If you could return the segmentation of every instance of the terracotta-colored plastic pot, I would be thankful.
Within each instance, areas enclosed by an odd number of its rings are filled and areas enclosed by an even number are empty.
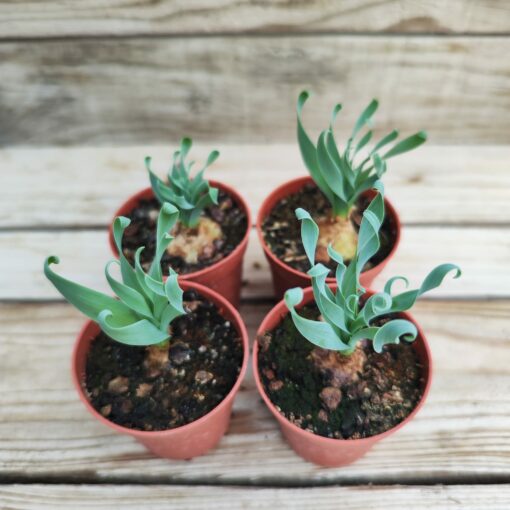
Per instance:
[[[311,285],[311,278],[306,274],[295,269],[281,261],[270,249],[265,241],[262,227],[266,218],[279,201],[288,196],[296,193],[306,185],[314,183],[310,176],[306,176],[289,181],[275,189],[264,201],[259,211],[257,219],[257,228],[258,236],[271,270],[275,297],[280,300],[287,289],[295,287],[307,287]],[[366,288],[370,287],[374,279],[383,269],[396,252],[400,239],[401,226],[399,216],[392,204],[385,198],[385,207],[386,215],[390,217],[396,229],[396,236],[394,244],[389,254],[378,264],[369,270],[362,272],[360,279],[361,284]],[[336,282],[332,276],[326,280],[329,286]],[[365,193],[369,196],[373,196],[374,192],[370,190]]]
[[[237,380],[228,394],[217,406],[204,416],[191,423],[172,429],[160,431],[144,431],[127,428],[116,424],[105,418],[94,409],[86,395],[84,384],[86,361],[91,342],[96,337],[100,330],[99,326],[93,321],[87,321],[78,335],[72,355],[72,379],[81,400],[92,415],[99,421],[120,433],[130,435],[142,443],[157,456],[172,459],[189,459],[204,454],[218,443],[228,428],[233,402],[246,372],[249,358],[249,346],[246,328],[239,314],[227,300],[207,287],[191,282],[183,281],[180,286],[185,290],[195,290],[205,298],[211,301],[219,308],[221,315],[233,323],[242,339],[244,351],[242,366]]]
[[[250,211],[246,202],[234,189],[220,182],[209,180],[210,184],[228,194],[246,214],[247,222],[247,230],[241,242],[230,254],[214,264],[198,271],[180,276],[179,280],[196,282],[214,290],[226,298],[237,307],[239,306],[242,280],[243,260],[247,247],[251,225],[251,218]],[[147,188],[131,196],[117,211],[114,216],[115,217],[129,214],[142,200],[155,198],[151,188]],[[109,242],[112,251],[117,258],[118,253],[113,236],[113,219],[109,227]]]
[[[278,411],[267,395],[262,384],[258,368],[258,344],[256,340],[253,349],[253,370],[257,388],[266,405],[278,421],[284,436],[295,452],[305,459],[316,464],[328,467],[337,467],[349,464],[360,458],[379,441],[394,433],[412,420],[424,404],[430,389],[432,378],[432,362],[430,350],[422,330],[408,313],[400,313],[402,317],[414,323],[418,330],[418,337],[412,344],[415,349],[423,371],[424,384],[422,397],[412,412],[399,424],[383,433],[361,439],[336,439],[324,437],[305,430],[293,424]],[[282,300],[268,313],[258,329],[257,336],[274,329],[289,312]],[[313,300],[313,292],[311,287],[304,290],[304,298],[298,309]],[[374,294],[370,290],[369,295]]]

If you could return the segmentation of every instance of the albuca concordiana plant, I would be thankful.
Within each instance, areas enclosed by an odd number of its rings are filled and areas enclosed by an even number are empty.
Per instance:
[[[358,118],[343,150],[337,146],[333,130],[333,125],[337,115],[343,107],[340,103],[335,106],[332,113],[329,127],[320,133],[317,143],[313,143],[304,128],[302,121],[302,109],[309,96],[308,91],[303,91],[298,98],[297,109],[297,136],[302,158],[313,180],[332,206],[332,217],[319,219],[321,242],[326,235],[324,246],[332,242],[335,249],[341,253],[347,262],[352,258],[356,250],[357,233],[351,221],[351,215],[357,200],[363,192],[372,188],[377,180],[386,172],[388,159],[416,148],[426,141],[427,135],[423,130],[400,141],[381,154],[382,150],[397,139],[400,134],[395,129],[376,143],[371,150],[362,155],[362,151],[372,139],[373,130],[365,130],[378,107],[378,101],[374,98]]]
[[[162,204],[168,202],[178,208],[180,215],[179,220],[187,227],[193,228],[197,226],[204,208],[218,202],[218,189],[210,187],[209,182],[203,178],[205,170],[219,157],[219,152],[215,150],[211,152],[204,166],[195,177],[191,178],[191,171],[194,161],[187,162],[186,159],[192,145],[192,139],[183,137],[179,150],[174,152],[172,166],[168,173],[168,184],[163,181],[153,173],[150,167],[151,163],[151,157],[145,157],[145,164],[150,176],[151,186],[156,197]]]
[[[378,193],[363,214],[358,240],[356,253],[351,263],[346,267],[340,254],[329,245],[329,255],[336,264],[336,291],[329,288],[325,282],[330,269],[319,263],[314,265],[316,245],[319,233],[318,227],[306,210],[296,209],[296,215],[301,222],[302,240],[306,254],[312,266],[308,273],[312,279],[313,295],[323,320],[315,321],[301,317],[294,308],[303,300],[303,292],[301,288],[290,289],[285,294],[285,301],[297,329],[306,339],[319,347],[336,351],[346,355],[352,354],[361,339],[371,339],[375,351],[380,352],[385,344],[398,343],[402,339],[410,342],[416,340],[417,330],[413,323],[402,319],[392,319],[381,326],[376,325],[377,318],[392,313],[396,313],[410,309],[418,297],[424,293],[439,286],[450,271],[455,271],[455,279],[462,273],[455,264],[441,264],[430,272],[419,289],[406,291],[397,295],[392,295],[392,286],[398,279],[408,283],[406,278],[398,276],[392,278],[385,284],[384,291],[371,295],[361,307],[360,299],[366,291],[360,286],[359,277],[364,265],[379,250],[379,239],[378,235],[384,216],[384,203],[382,194]]]
[[[177,281],[177,275],[173,270],[164,283],[160,263],[161,258],[172,237],[168,234],[177,220],[179,213],[176,207],[168,203],[164,203],[159,214],[157,225],[156,254],[148,272],[144,272],[140,263],[140,253],[145,248],[141,247],[136,251],[134,268],[124,256],[121,247],[123,233],[131,221],[124,217],[116,217],[114,224],[114,238],[121,259],[110,261],[105,268],[106,279],[118,299],[80,285],[64,278],[52,271],[50,265],[59,262],[58,256],[49,256],[45,262],[44,271],[46,276],[63,296],[80,311],[99,324],[102,330],[113,339],[128,345],[144,346],[162,343],[170,338],[169,329],[170,323],[177,317],[186,313],[183,307],[183,293]],[[109,271],[111,264],[119,264],[123,282],[112,277]]]

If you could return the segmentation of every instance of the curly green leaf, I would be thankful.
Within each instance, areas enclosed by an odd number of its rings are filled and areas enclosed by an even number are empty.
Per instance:
[[[407,279],[397,276],[390,279],[384,287],[384,292],[375,293],[363,302],[362,296],[367,292],[359,286],[359,275],[366,262],[377,252],[379,245],[379,231],[384,215],[383,186],[376,184],[377,194],[363,214],[358,239],[356,256],[346,268],[342,256],[328,245],[328,253],[332,262],[337,264],[335,275],[337,284],[335,290],[327,285],[328,268],[319,263],[312,266],[308,273],[311,278],[314,300],[321,314],[321,320],[315,321],[301,317],[295,308],[303,300],[303,291],[299,288],[290,289],[285,294],[285,302],[297,330],[309,341],[315,345],[349,355],[353,352],[358,342],[363,339],[371,340],[375,351],[380,352],[385,345],[398,343],[402,340],[413,341],[417,335],[417,327],[405,319],[391,318],[382,325],[378,325],[377,318],[409,309],[420,295],[439,286],[449,272],[455,271],[455,277],[461,276],[459,268],[452,264],[444,264],[435,268],[426,278],[419,289],[405,292],[396,296],[391,295],[392,285],[402,279],[407,285]],[[313,264],[318,232],[318,228],[308,212],[297,208],[296,215],[302,222],[302,240],[307,252],[313,255],[308,259]]]
[[[105,268],[105,277],[119,300],[61,277],[52,270],[50,265],[59,261],[57,257],[48,257],[44,265],[44,274],[67,300],[84,314],[97,322],[105,333],[115,340],[130,345],[144,346],[164,342],[170,337],[169,328],[171,321],[185,313],[183,306],[183,293],[179,286],[176,272],[171,271],[167,281],[163,282],[158,255],[147,275],[140,262],[140,255],[144,247],[136,249],[134,267],[130,266],[121,250],[123,233],[130,221],[120,216],[114,221],[113,234],[119,253],[120,261],[110,261]],[[158,219],[156,246],[156,254],[162,253],[168,244],[170,237],[167,231],[171,229],[177,220],[178,210],[167,202],[161,208]],[[109,273],[112,262],[120,265],[122,281],[119,281]]]
[[[363,111],[357,120],[344,150],[338,148],[333,132],[333,124],[338,113],[341,109],[341,105],[337,104],[333,110],[328,128],[322,131],[316,146],[312,141],[304,128],[302,120],[302,110],[310,95],[307,91],[303,91],[298,97],[297,106],[297,137],[302,158],[314,182],[330,202],[333,216],[348,218],[350,212],[363,192],[373,187],[377,181],[387,170],[387,159],[411,150],[422,144],[426,139],[426,133],[422,131],[403,140],[388,150],[384,156],[379,156],[378,151],[390,144],[398,138],[398,131],[394,130],[377,142],[373,149],[362,159],[360,164],[354,162],[357,157],[368,145],[372,138],[372,130],[367,130],[356,143],[353,150],[352,145],[365,126],[371,124],[371,120],[378,107],[378,102],[374,98]]]
[[[448,273],[454,272],[454,279],[460,277],[461,271],[459,267],[455,264],[445,263],[447,264],[442,264],[433,269],[426,277],[419,289],[406,291],[393,297],[392,311],[394,312],[405,311],[411,308],[419,297],[425,293],[440,286]]]
[[[219,157],[219,152],[215,150],[210,153],[205,164],[195,177],[191,178],[191,169],[194,162],[187,162],[186,159],[192,146],[192,140],[188,138],[182,138],[180,149],[175,152],[171,169],[168,174],[168,183],[164,182],[152,172],[150,167],[151,159],[147,157],[145,161],[154,194],[161,204],[167,202],[176,207],[180,214],[180,220],[185,226],[193,228],[198,224],[205,208],[218,202],[218,189],[211,187],[208,181],[203,178],[204,172]]]
[[[304,250],[311,265],[315,264],[315,256],[319,233],[319,228],[313,220],[308,212],[301,208],[297,208],[295,212],[297,219],[301,221],[301,234]]]
[[[120,326],[128,324],[137,317],[135,312],[124,303],[98,291],[93,290],[64,278],[53,271],[50,266],[59,263],[59,258],[55,256],[50,256],[45,260],[44,267],[44,274],[64,297],[68,301],[86,316],[95,320],[101,311],[105,309],[110,309],[112,316],[112,321],[115,325]]]
[[[418,147],[424,143],[427,139],[427,134],[425,131],[421,131],[403,140],[398,143],[387,152],[383,157],[383,159],[387,159],[401,154],[412,150]]]
[[[134,346],[146,346],[160,343],[168,339],[171,336],[166,332],[160,330],[150,322],[145,319],[140,320],[124,326],[116,326],[110,321],[112,314],[110,310],[104,310],[97,316],[96,320],[104,332],[113,339],[124,344]]]
[[[414,341],[417,336],[417,329],[415,325],[409,321],[401,319],[395,319],[386,323],[378,329],[373,339],[374,350],[379,353],[382,352],[383,345],[392,344],[398,344],[401,339],[410,342]]]
[[[339,339],[331,325],[326,322],[316,321],[310,320],[302,317],[296,312],[295,307],[302,301],[303,295],[302,289],[297,288],[287,290],[284,297],[286,305],[290,312],[295,326],[300,333],[308,340],[319,347],[327,349],[336,350],[347,349],[348,345],[345,344]]]

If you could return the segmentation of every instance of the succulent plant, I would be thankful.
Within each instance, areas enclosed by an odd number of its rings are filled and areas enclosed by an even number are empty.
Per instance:
[[[329,245],[328,249],[330,257],[336,264],[336,290],[331,289],[325,282],[330,270],[321,263],[315,264],[315,253],[319,232],[317,225],[308,212],[302,209],[296,209],[296,216],[301,222],[302,240],[306,254],[312,266],[308,273],[312,280],[314,298],[323,320],[314,321],[300,316],[295,308],[303,299],[303,290],[299,288],[289,289],[285,294],[285,301],[297,330],[308,340],[319,347],[336,351],[346,355],[353,353],[358,342],[363,339],[371,339],[375,351],[380,353],[384,345],[399,343],[401,339],[410,342],[417,338],[417,327],[409,321],[399,318],[391,318],[381,326],[376,323],[383,316],[409,310],[420,295],[439,286],[449,272],[455,271],[455,279],[462,273],[455,264],[442,264],[433,269],[425,279],[419,289],[409,290],[396,295],[391,294],[393,285],[398,279],[408,284],[407,279],[401,276],[392,277],[386,284],[383,292],[376,292],[362,303],[361,298],[367,291],[360,286],[359,277],[364,265],[379,249],[379,232],[384,216],[384,200],[380,191],[364,212],[359,233],[356,255],[347,267],[343,262],[342,256]]]
[[[172,165],[168,173],[168,182],[166,183],[153,173],[151,169],[151,157],[145,157],[145,164],[149,173],[151,185],[155,196],[162,204],[166,202],[170,203],[178,209],[180,214],[179,219],[186,227],[195,227],[198,223],[205,207],[218,203],[218,189],[210,186],[208,181],[204,179],[204,171],[219,157],[219,152],[215,150],[210,153],[204,166],[192,179],[190,174],[194,161],[187,162],[186,159],[192,145],[192,140],[184,137],[181,141],[180,149],[174,152]]]
[[[372,188],[375,182],[385,173],[387,168],[386,161],[390,158],[414,149],[426,141],[427,135],[425,131],[420,131],[398,142],[381,156],[380,151],[398,138],[399,133],[395,130],[382,138],[375,145],[365,156],[360,159],[359,154],[371,140],[373,133],[370,129],[360,136],[365,126],[370,124],[372,118],[378,107],[378,101],[374,98],[358,118],[343,152],[337,145],[333,131],[333,125],[337,115],[342,109],[341,103],[334,106],[329,127],[321,132],[316,145],[311,140],[303,127],[302,118],[302,109],[310,94],[304,90],[299,96],[297,104],[297,136],[302,158],[309,171],[312,178],[331,204],[333,217],[347,218],[351,209],[362,192]]]
[[[170,338],[169,326],[175,318],[186,313],[183,307],[183,292],[179,286],[176,273],[172,270],[164,282],[160,264],[161,257],[172,238],[168,233],[178,219],[179,213],[177,207],[164,202],[159,213],[157,225],[156,254],[147,273],[143,270],[140,261],[141,247],[136,251],[134,267],[129,264],[121,248],[123,233],[130,223],[129,218],[117,217],[114,223],[113,232],[120,259],[110,261],[105,268],[105,276],[112,290],[118,299],[86,287],[64,278],[53,271],[50,266],[60,262],[57,256],[49,256],[44,263],[44,273],[57,289],[70,303],[87,316],[98,323],[103,331],[114,340],[128,345],[145,346],[162,343]],[[122,281],[118,281],[110,273],[111,264],[119,264]]]

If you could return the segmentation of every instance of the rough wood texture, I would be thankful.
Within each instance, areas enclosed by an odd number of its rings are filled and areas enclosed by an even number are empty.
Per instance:
[[[510,37],[407,37],[351,36],[219,37],[199,38],[148,38],[108,40],[81,40],[4,43],[0,45],[0,144],[83,144],[160,143],[176,139],[185,134],[206,139],[242,142],[293,141],[295,137],[295,101],[300,90],[306,86],[318,94],[306,110],[306,122],[310,129],[325,127],[331,106],[340,100],[348,100],[340,125],[343,134],[377,90],[382,106],[376,125],[385,131],[398,126],[404,133],[427,127],[434,143],[461,142],[508,143],[510,139],[510,117],[504,113],[510,109],[510,61],[494,56],[510,54]]]
[[[486,302],[422,302],[416,306],[414,315],[427,333],[435,363],[435,378],[428,403],[414,421],[395,435],[378,444],[365,458],[347,468],[339,469],[322,469],[300,460],[282,440],[275,421],[260,400],[249,374],[236,401],[231,427],[218,448],[206,456],[187,462],[171,462],[154,458],[132,439],[114,433],[91,418],[76,397],[68,373],[71,347],[83,318],[67,304],[3,304],[0,308],[0,478],[25,481],[47,479],[88,483],[96,481],[206,483],[314,484],[323,483],[450,483],[510,478],[510,404],[507,393],[510,382],[510,352],[508,348],[510,301]],[[270,305],[245,305],[240,309],[252,336]]]
[[[43,4],[33,3],[15,3],[3,0],[0,4],[0,33],[2,38],[44,38],[74,36],[117,36],[169,34],[195,35],[221,33],[242,33],[251,32],[268,34],[322,32],[350,33],[363,32],[412,33],[509,33],[510,10],[507,3],[502,0],[486,0],[474,2],[463,0],[453,0],[446,3],[429,0],[418,2],[408,2],[400,0],[387,0],[380,2],[372,2],[368,0],[351,0],[340,2],[332,0],[316,0],[304,2],[273,1],[269,0],[244,2],[237,0],[209,1],[164,0],[160,2],[120,0],[82,1],[78,10],[73,3],[49,1]]]
[[[0,179],[2,194],[0,205],[0,228],[61,227],[106,226],[116,210],[130,195],[150,184],[142,161],[146,155],[153,155],[153,167],[163,176],[170,162],[170,154],[179,142],[176,137],[165,147],[160,146],[104,148],[99,147],[77,148],[13,148],[0,150]],[[510,203],[508,199],[510,146],[436,146],[427,144],[416,151],[390,161],[385,183],[387,194],[398,209],[404,224],[510,224]],[[255,218],[262,200],[279,184],[306,173],[296,142],[286,145],[214,145],[198,139],[192,153],[199,163],[205,160],[209,149],[217,147],[221,150],[221,157],[208,171],[208,176],[232,185],[245,197]]]
[[[510,385],[510,277],[507,270],[510,257],[509,147],[428,147],[395,161],[387,177],[387,191],[401,211],[405,226],[401,249],[385,274],[408,274],[415,284],[433,264],[450,260],[461,264],[465,274],[417,305],[412,313],[425,330],[432,349],[435,369],[431,395],[425,407],[411,424],[383,442],[352,466],[341,469],[321,469],[298,458],[282,439],[275,421],[257,396],[250,370],[235,403],[231,429],[214,452],[186,463],[156,459],[131,438],[115,434],[89,416],[72,388],[68,371],[71,347],[84,318],[69,305],[43,301],[60,298],[42,276],[43,257],[54,252],[63,258],[59,271],[88,285],[104,288],[102,266],[109,256],[104,226],[121,201],[147,182],[141,159],[149,152],[154,154],[157,169],[164,170],[170,148],[13,149],[0,151],[0,301],[35,299],[35,303],[0,303],[0,471],[0,508],[23,510],[45,508],[267,508],[276,506],[285,508],[406,509],[508,509],[510,501],[510,403],[507,392]],[[270,188],[304,171],[295,143],[288,146],[227,146],[212,176],[237,186],[256,210]],[[98,73],[91,90],[102,80],[101,89],[112,92],[107,79],[126,68],[106,65],[108,47],[97,68],[93,52],[74,68],[50,65],[41,72],[47,82],[49,127],[42,112],[31,111],[33,86],[40,79],[28,73],[23,88],[30,115],[42,119],[36,129],[54,129],[54,115],[61,118],[64,133],[70,117],[58,100],[65,80],[74,75],[77,94],[84,67]],[[271,304],[270,278],[260,248],[253,235],[244,270],[247,281],[241,313],[252,337]],[[15,90],[21,80],[1,84],[15,98],[23,94]],[[93,96],[85,94],[80,100],[94,117]],[[197,158],[202,160],[209,145],[201,140]],[[159,81],[170,65],[160,60]],[[149,53],[142,51],[136,57],[141,63]],[[8,102],[10,115],[19,106]],[[110,129],[120,119],[113,114]],[[120,485],[85,485],[100,482]],[[98,126],[106,112],[97,115]],[[279,110],[272,102],[267,109]],[[233,484],[245,487],[215,486]]]
[[[51,1],[43,3],[15,3],[3,0],[0,4],[0,31],[2,38],[37,38],[73,36],[111,36],[175,34],[197,35],[201,34],[254,32],[259,33],[290,33],[327,32],[349,33],[374,31],[392,33],[508,33],[510,10],[507,3],[501,0],[486,0],[474,2],[463,0],[453,0],[446,3],[429,0],[418,2],[408,2],[400,0],[387,0],[375,3],[368,0],[351,0],[340,2],[332,0],[316,0],[305,2],[272,1],[268,0],[242,2],[238,0],[225,0],[221,2],[174,0],[132,2],[128,0],[82,1],[78,10],[74,4]]]
[[[431,487],[423,486],[339,487],[309,489],[262,489],[227,487],[191,487],[181,486],[165,487],[159,486],[145,487],[105,485],[68,485],[50,486],[37,484],[29,486],[23,485],[6,485],[0,488],[0,504],[11,510],[67,509],[71,507],[76,510],[85,509],[144,509],[148,510],[169,509],[188,510],[208,508],[225,510],[278,508],[298,510],[305,509],[330,510],[337,507],[340,501],[343,509],[361,509],[374,508],[381,510],[428,510],[432,508],[439,510],[457,509],[468,510],[507,510],[510,500],[510,485],[435,486]]]

